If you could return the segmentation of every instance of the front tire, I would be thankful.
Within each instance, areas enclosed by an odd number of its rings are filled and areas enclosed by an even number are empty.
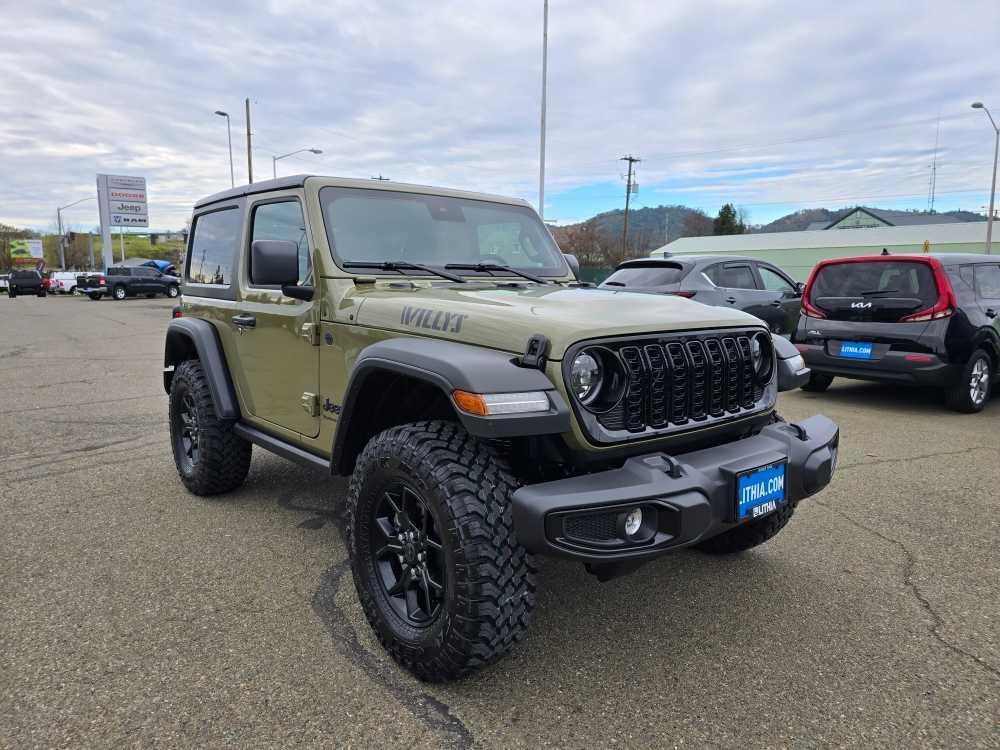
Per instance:
[[[833,382],[833,377],[824,374],[813,372],[806,383],[801,386],[801,390],[809,392],[825,392]]]
[[[347,497],[347,539],[356,589],[367,618],[383,646],[398,663],[422,680],[438,682],[459,678],[502,657],[525,636],[535,604],[535,563],[514,536],[510,497],[519,484],[506,464],[495,452],[452,422],[428,421],[394,427],[374,436],[358,458]]]
[[[113,298],[117,301],[121,301],[125,299],[127,295],[126,288],[122,285],[114,287],[112,294]]]
[[[169,417],[172,449],[178,474],[187,489],[197,495],[213,495],[228,492],[242,485],[249,471],[253,445],[233,432],[233,423],[220,420],[216,415],[206,376],[198,360],[187,360],[177,366],[172,379],[169,401]]]
[[[946,400],[948,407],[961,413],[977,413],[983,409],[990,396],[994,370],[992,359],[986,351],[978,349],[972,355],[966,364],[956,384],[946,391]]]
[[[167,289],[167,297],[173,299],[179,297],[179,290],[178,286],[174,285],[170,285]]]

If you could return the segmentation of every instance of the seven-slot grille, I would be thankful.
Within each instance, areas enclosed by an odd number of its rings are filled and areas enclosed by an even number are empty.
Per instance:
[[[734,332],[710,336],[688,336],[676,339],[661,338],[655,342],[628,342],[620,344],[599,344],[617,354],[623,366],[627,384],[625,394],[615,407],[595,417],[606,430],[640,432],[648,428],[661,429],[739,414],[752,409],[763,396],[763,387],[755,382],[751,357],[750,332]]]

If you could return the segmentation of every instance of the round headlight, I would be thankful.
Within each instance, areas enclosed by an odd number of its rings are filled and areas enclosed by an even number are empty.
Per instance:
[[[759,382],[767,382],[771,376],[773,364],[773,350],[771,340],[769,335],[764,333],[757,333],[750,339],[751,353],[751,359],[755,376]]]
[[[595,397],[600,389],[602,378],[602,372],[600,364],[596,357],[584,351],[579,354],[574,358],[570,372],[570,387],[574,395],[583,403],[587,403]]]

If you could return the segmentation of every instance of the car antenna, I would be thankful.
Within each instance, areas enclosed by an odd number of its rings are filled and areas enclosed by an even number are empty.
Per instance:
[[[886,256],[890,255],[889,251],[884,247],[882,250],[881,254],[882,256]]]

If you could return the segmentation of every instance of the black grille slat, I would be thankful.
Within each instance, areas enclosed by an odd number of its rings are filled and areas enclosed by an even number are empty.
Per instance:
[[[708,400],[708,411],[711,416],[721,416],[725,409],[725,363],[721,348],[721,343],[717,338],[705,339],[704,345],[709,361]]]
[[[649,367],[649,426],[656,428],[665,427],[668,421],[669,399],[669,371],[664,351],[661,345],[646,345],[644,350]]]
[[[630,431],[642,431],[645,427],[645,403],[646,389],[645,385],[646,375],[640,351],[636,346],[626,346],[621,349],[621,358],[625,365],[628,385],[625,397],[625,418],[626,428]]]
[[[764,387],[755,382],[751,353],[752,330],[720,333],[684,334],[656,339],[649,337],[619,343],[599,344],[620,362],[625,379],[623,394],[618,402],[603,412],[590,415],[603,429],[615,433],[642,433],[712,420],[732,418],[754,410],[764,393]]]
[[[755,402],[754,395],[754,381],[750,342],[749,338],[745,336],[739,336],[737,342],[740,350],[741,358],[740,378],[741,380],[741,406],[744,408],[751,408]]]
[[[689,367],[682,343],[676,342],[669,342],[665,347],[670,367],[670,388],[669,423],[681,425],[687,423],[689,410]]]
[[[722,346],[725,357],[726,367],[725,407],[727,411],[734,413],[738,412],[742,401],[741,394],[741,375],[742,359],[737,342],[734,338],[722,338]]]
[[[697,340],[687,341],[686,350],[690,358],[691,370],[690,417],[695,420],[701,420],[705,418],[708,386],[708,362],[703,343]]]

